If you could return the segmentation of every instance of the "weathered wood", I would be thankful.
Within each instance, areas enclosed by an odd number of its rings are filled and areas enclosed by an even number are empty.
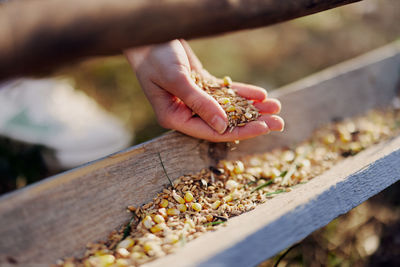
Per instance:
[[[280,195],[259,206],[255,210],[231,219],[226,227],[222,227],[216,232],[208,233],[189,243],[175,254],[170,255],[145,265],[146,267],[165,266],[255,266],[292,244],[304,238],[317,229],[325,225],[338,216],[347,212],[400,179],[400,136],[394,139],[372,147],[353,157],[348,158],[320,176],[315,178],[306,184],[297,186],[292,192]]]
[[[244,154],[259,152],[272,147],[276,144],[288,144],[306,138],[314,127],[330,120],[332,115],[346,117],[359,113],[372,107],[384,105],[390,102],[396,93],[396,86],[400,77],[400,48],[398,44],[394,44],[347,64],[341,65],[319,75],[292,85],[279,95],[285,105],[284,119],[289,122],[289,128],[279,137],[270,135],[259,138],[257,142],[250,141],[242,142],[235,151],[229,151],[224,144],[214,144],[194,139],[175,132],[171,132],[150,142],[137,146],[68,172],[0,197],[0,263],[7,262],[7,256],[16,259],[21,265],[36,263],[51,263],[61,257],[81,254],[87,242],[105,239],[108,233],[127,221],[128,215],[125,210],[126,204],[139,205],[149,201],[168,183],[158,158],[159,152],[170,177],[174,179],[183,174],[192,173],[215,163],[218,158],[227,157],[237,157]],[[334,101],[319,100],[330,96]],[[343,106],[340,101],[349,101]],[[365,84],[365,79],[371,81]]]
[[[18,75],[29,75],[38,73],[83,57],[116,54],[129,47],[159,43],[178,38],[192,38],[264,26],[325,10],[361,0],[217,0],[84,0],[30,0],[26,1],[10,1],[0,6],[0,80]]]

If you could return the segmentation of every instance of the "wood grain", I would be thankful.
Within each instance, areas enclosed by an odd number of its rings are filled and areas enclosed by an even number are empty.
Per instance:
[[[255,266],[325,225],[338,216],[347,212],[400,179],[400,136],[390,141],[379,144],[341,162],[328,171],[304,185],[300,185],[291,192],[279,195],[271,200],[259,206],[254,210],[229,220],[228,225],[215,232],[210,232],[189,243],[178,252],[145,265],[146,267],[165,266],[222,266]]]
[[[286,105],[284,115],[289,124],[287,131],[279,136],[263,136],[255,141],[241,142],[235,151],[230,151],[225,144],[215,144],[202,141],[174,132],[169,133],[156,139],[43,181],[0,197],[0,263],[7,263],[7,256],[17,260],[21,266],[29,264],[50,264],[60,257],[81,255],[87,242],[105,239],[109,232],[125,223],[129,217],[124,208],[128,205],[140,205],[149,201],[168,183],[158,157],[159,152],[170,178],[174,179],[184,174],[192,173],[215,163],[218,159],[227,157],[234,158],[241,155],[263,151],[276,145],[289,144],[308,137],[313,128],[322,123],[329,122],[333,116],[350,116],[376,106],[388,104],[395,94],[400,75],[400,50],[398,44],[393,44],[349,63],[344,64],[290,86],[283,90],[279,95]],[[308,116],[301,124],[299,117]],[[320,100],[327,97],[335,100]],[[347,101],[345,106],[341,101]]]
[[[187,39],[264,26],[292,19],[354,2],[358,0],[217,0],[100,0],[21,0],[7,2],[0,6],[0,80],[17,76],[37,74],[53,68],[85,57],[103,55],[112,55],[120,53],[124,49],[131,47],[164,42],[178,38],[183,38]]]

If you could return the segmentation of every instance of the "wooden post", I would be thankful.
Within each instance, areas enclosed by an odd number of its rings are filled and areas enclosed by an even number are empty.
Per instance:
[[[187,39],[264,26],[292,19],[361,0],[199,0],[68,0],[28,0],[6,2],[0,6],[0,80],[21,75],[28,75],[37,74],[57,66],[89,56],[108,55],[118,54],[125,48],[164,42],[177,38],[183,38]]]

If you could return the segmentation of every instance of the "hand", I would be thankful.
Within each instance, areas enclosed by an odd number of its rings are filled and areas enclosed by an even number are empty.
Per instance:
[[[227,116],[218,102],[195,84],[191,77],[191,71],[194,70],[204,76],[212,77],[202,66],[200,62],[186,42],[182,40],[175,40],[165,44],[149,46],[126,50],[125,54],[136,74],[140,83],[156,114],[158,121],[162,127],[177,130],[191,136],[215,142],[229,141],[246,139],[267,133],[271,131],[282,131],[284,126],[283,120],[275,114],[280,112],[280,102],[275,99],[267,99],[267,94],[265,90],[255,86],[238,83],[233,83],[232,87],[241,96],[255,101],[255,105],[263,115],[259,117],[257,121],[253,121],[242,127],[237,127],[231,132],[226,131],[227,125]],[[199,115],[199,117],[192,117],[192,111]]]

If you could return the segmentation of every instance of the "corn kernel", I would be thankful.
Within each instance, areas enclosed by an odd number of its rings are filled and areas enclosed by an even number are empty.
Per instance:
[[[223,85],[227,87],[231,86],[232,85],[232,81],[230,77],[229,76],[225,76],[223,79]]]
[[[175,189],[172,194],[173,198],[180,204],[184,204],[185,202],[185,200],[175,192]]]
[[[142,252],[133,252],[130,257],[132,260],[137,260],[144,257],[146,255]]]
[[[118,248],[116,251],[120,256],[125,257],[129,256],[130,253],[129,252],[126,248]]]
[[[222,201],[218,200],[214,202],[211,206],[212,209],[218,209],[218,208],[221,204],[221,202]]]
[[[201,211],[202,209],[202,208],[201,204],[197,203],[192,203],[192,209],[196,211]]]
[[[212,222],[214,218],[214,216],[210,214],[206,215],[206,218],[208,222]]]
[[[171,216],[176,216],[180,214],[180,211],[178,209],[174,208],[170,208],[167,210],[167,214]]]
[[[323,137],[323,142],[327,145],[332,144],[334,143],[336,139],[334,134],[328,134]]]
[[[231,202],[233,200],[233,196],[230,194],[224,197],[223,198],[224,201],[227,202]]]
[[[189,202],[193,201],[194,198],[192,193],[189,191],[187,191],[184,198],[186,202]]]
[[[120,248],[124,248],[126,249],[131,247],[132,245],[133,247],[134,241],[132,238],[128,237],[127,238],[123,240],[117,245],[117,249]]]
[[[154,248],[153,244],[150,242],[146,242],[145,244],[144,242],[143,248],[146,253],[147,253],[153,250]]]
[[[129,262],[128,260],[124,259],[117,259],[116,262],[116,266],[119,267],[128,267],[130,263]]]
[[[231,190],[236,189],[239,185],[236,181],[232,180],[228,180],[225,185],[225,188],[229,190]]]
[[[244,164],[240,161],[236,161],[235,164],[236,162],[233,172],[237,174],[240,174],[244,172]]]
[[[154,225],[154,221],[153,223],[152,219],[148,214],[143,220],[142,222],[144,226],[148,229],[149,229]]]
[[[244,115],[247,119],[251,119],[252,118],[252,114],[250,112],[246,112]]]
[[[229,104],[230,103],[230,99],[228,98],[221,98],[220,100],[219,98],[219,103],[222,104]]]
[[[166,221],[165,220],[161,215],[158,214],[153,217],[154,222],[158,224],[158,223],[162,223]]]
[[[165,241],[168,243],[173,244],[179,241],[179,237],[177,235],[173,234],[170,234],[165,237]]]
[[[178,204],[177,207],[180,212],[186,212],[187,208],[188,207],[184,204]]]
[[[105,266],[103,267],[109,266],[113,264],[115,260],[115,257],[112,255],[107,254],[107,255],[98,256],[97,258],[98,260],[99,265],[96,266]]]
[[[280,176],[281,174],[281,172],[276,168],[272,168],[271,171],[271,178],[276,178]]]
[[[236,110],[237,109],[233,106],[231,105],[227,107],[226,110],[228,112],[232,112]]]
[[[166,218],[167,216],[167,210],[164,208],[162,208],[158,210],[159,214],[163,217]]]
[[[195,223],[189,218],[188,217],[185,221],[185,225],[187,225],[191,228],[195,228]]]
[[[151,228],[150,227],[150,231],[153,233],[156,233],[161,231],[165,229],[166,227],[165,223],[160,223],[156,225]]]
[[[162,199],[159,205],[161,208],[165,208],[168,207],[168,200],[166,199]]]

